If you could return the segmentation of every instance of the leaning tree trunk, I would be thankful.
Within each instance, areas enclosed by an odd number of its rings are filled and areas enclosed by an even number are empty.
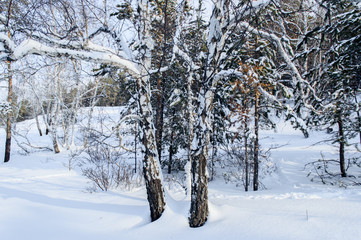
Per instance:
[[[142,140],[144,147],[143,172],[146,185],[148,200],[150,208],[151,216],[151,220],[154,221],[158,219],[162,214],[164,210],[165,205],[164,192],[161,180],[160,166],[159,166],[157,146],[156,142],[155,133],[155,128],[153,122],[153,117],[150,99],[150,87],[148,77],[143,77],[138,80],[139,101],[139,105],[141,117],[142,121],[140,123],[142,134]]]
[[[148,72],[151,67],[151,52],[153,48],[152,43],[152,39],[150,31],[150,22],[149,1],[145,0],[138,0],[138,12],[140,15],[140,27],[139,31],[141,64],[141,76],[137,78],[137,89],[140,115],[141,119],[140,124],[142,134],[141,137],[144,147],[143,171],[147,192],[147,196],[150,208],[151,216],[151,220],[154,221],[161,217],[165,206],[165,201],[159,162],[154,123],[153,122],[153,112],[151,104],[151,97],[150,78]]]

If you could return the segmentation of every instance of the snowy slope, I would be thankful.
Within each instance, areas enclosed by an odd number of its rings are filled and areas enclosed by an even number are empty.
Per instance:
[[[266,190],[245,193],[241,188],[236,188],[230,184],[226,184],[220,179],[210,183],[210,216],[206,225],[197,229],[189,229],[187,222],[189,203],[180,189],[172,188],[167,191],[167,208],[163,217],[154,223],[150,223],[149,211],[144,187],[129,191],[116,190],[105,192],[91,193],[85,189],[90,185],[78,170],[67,171],[68,153],[64,152],[56,155],[50,152],[36,152],[26,156],[19,154],[15,142],[12,158],[8,164],[0,163],[0,238],[4,240],[15,240],[32,239],[43,240],[118,239],[223,239],[230,240],[235,239],[256,240],[275,239],[279,240],[302,239],[333,239],[352,240],[361,239],[361,187],[353,187],[345,189],[334,186],[326,186],[309,180],[304,166],[307,162],[317,160],[322,152],[327,155],[336,154],[335,149],[323,143],[313,146],[313,144],[327,137],[326,133],[312,133],[310,138],[306,139],[291,127],[280,123],[277,131],[262,131],[261,135],[263,147],[288,144],[273,151],[271,157],[277,164],[277,171],[275,175],[265,180]],[[0,137],[0,146],[4,146],[5,131],[1,128]],[[0,148],[0,156],[4,156],[4,149]]]

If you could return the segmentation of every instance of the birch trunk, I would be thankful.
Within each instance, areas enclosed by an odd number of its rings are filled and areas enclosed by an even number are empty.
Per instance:
[[[36,123],[37,128],[40,136],[44,135],[42,133],[42,131],[40,125],[39,119],[38,115],[39,117],[39,111],[38,107],[39,108],[38,106],[34,106],[34,109],[33,109],[35,117]]]
[[[80,72],[81,70],[78,62],[74,61],[73,62],[73,66],[76,77],[75,98],[73,101],[71,111],[71,119],[70,123],[71,125],[71,129],[70,144],[67,146],[75,146],[75,140],[74,142],[75,134],[75,129],[76,119],[79,107],[80,101],[80,93],[79,89],[80,77]]]
[[[187,89],[188,93],[187,100],[187,104],[188,124],[188,156],[187,163],[185,168],[186,174],[186,193],[189,198],[191,197],[191,190],[192,186],[191,182],[192,182],[191,178],[192,154],[192,144],[194,136],[194,131],[193,127],[194,123],[194,118],[193,113],[194,115],[193,96],[192,88],[193,82],[193,73],[192,69],[190,69],[189,78],[188,76],[187,85],[188,83]]]
[[[6,134],[5,151],[4,162],[9,162],[10,160],[11,146],[11,123],[12,111],[7,112],[6,130]],[[12,87],[13,87],[12,81],[13,79],[11,66],[11,62],[9,60],[7,63],[7,68],[9,76],[8,79],[8,100],[7,98],[10,107],[12,107],[12,97],[13,91]],[[9,28],[10,17],[11,17],[12,4],[12,0],[10,0],[8,4],[8,15],[6,27]],[[11,37],[10,30],[8,29],[7,33],[9,40]]]
[[[141,55],[141,77],[137,78],[138,97],[140,114],[142,121],[140,122],[141,130],[141,137],[143,144],[144,157],[143,162],[143,171],[147,192],[147,196],[150,208],[151,220],[154,221],[161,217],[165,206],[165,201],[159,162],[158,155],[158,151],[156,142],[155,129],[153,121],[153,112],[151,104],[151,97],[150,78],[148,72],[151,66],[151,51],[153,47],[152,42],[153,42],[150,31],[150,20],[149,1],[143,0],[138,0],[138,10],[140,17],[140,23],[139,36],[141,43],[140,53]]]
[[[213,100],[213,92],[209,91],[205,92],[204,88],[200,90],[198,113],[198,117],[195,130],[195,134],[192,145],[192,153],[191,176],[192,181],[191,186],[191,203],[189,221],[190,227],[199,227],[204,225],[207,220],[209,211],[208,204],[208,173],[207,169],[208,151],[208,147],[210,143],[210,132],[211,120],[210,116],[212,111],[211,107]]]
[[[87,128],[86,129],[84,140],[84,144],[83,145],[85,149],[88,145],[88,141],[90,136],[91,120],[92,121],[94,109],[99,99],[96,98],[98,90],[99,83],[100,82],[96,81],[93,91],[93,93],[90,106],[89,106],[90,108],[88,116]]]
[[[57,127],[58,117],[60,109],[60,105],[59,103],[55,103],[56,105],[56,110],[54,116],[54,118],[53,122],[51,126],[51,131],[50,131],[52,139],[53,147],[55,154],[60,153],[59,144],[58,145],[57,134]]]
[[[192,158],[192,179],[191,198],[191,202],[189,222],[190,227],[199,227],[204,225],[207,220],[209,211],[208,206],[208,183],[207,168],[208,148],[205,146],[198,150],[200,152],[194,154]]]
[[[154,221],[158,219],[162,214],[164,210],[165,203],[164,196],[164,192],[162,184],[158,158],[158,154],[155,135],[155,128],[153,122],[153,115],[150,100],[150,88],[149,83],[147,75],[146,77],[139,78],[138,83],[139,92],[140,98],[139,102],[140,112],[142,119],[141,126],[142,136],[142,140],[144,147],[143,172],[147,190],[148,201],[150,206],[151,220]]]
[[[224,46],[227,33],[225,25],[225,15],[227,15],[229,1],[226,0],[214,1],[214,6],[210,22],[207,43],[207,60],[202,67],[203,67],[204,71],[202,78],[198,80],[200,88],[198,95],[198,106],[196,127],[194,130],[194,137],[192,145],[191,173],[192,177],[191,197],[191,203],[189,221],[190,227],[199,227],[204,225],[207,220],[209,211],[208,206],[208,174],[207,169],[208,153],[208,149],[210,142],[210,132],[212,129],[212,109],[214,93],[218,80],[214,78],[215,74],[220,70],[219,66],[225,54],[222,55],[222,50],[224,50]]]

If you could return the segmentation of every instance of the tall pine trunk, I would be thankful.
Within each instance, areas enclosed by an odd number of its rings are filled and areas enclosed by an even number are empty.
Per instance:
[[[361,117],[359,109],[357,112],[358,124],[359,139],[360,145],[361,143]]]
[[[173,161],[174,148],[174,144],[175,132],[173,127],[173,123],[174,119],[172,117],[171,132],[170,136],[169,151],[168,168],[168,174],[171,174]],[[172,116],[174,116],[175,112],[175,108],[172,112]]]
[[[248,191],[249,183],[249,167],[248,150],[248,135],[247,137],[248,129],[248,121],[247,116],[245,116],[244,125],[245,129],[244,130],[244,135],[245,153],[245,191]]]
[[[255,132],[254,151],[253,168],[253,190],[256,191],[258,190],[259,186],[259,178],[258,180],[259,172],[259,115],[259,93],[257,88],[258,86],[256,87],[255,100],[255,120],[254,124]]]
[[[356,110],[358,123],[358,127],[359,139],[361,145],[361,116],[359,107]],[[355,93],[354,99],[355,97],[355,101],[357,105],[358,107],[359,105],[358,100],[357,101],[357,96]]]
[[[337,122],[339,130],[338,132],[339,134],[339,140],[338,138],[339,146],[339,160],[341,176],[343,177],[347,177],[345,166],[345,142],[344,129],[343,125],[342,118],[340,111],[338,111],[337,116]]]
[[[8,162],[10,161],[11,145],[11,117],[12,115],[10,110],[7,114],[6,129],[6,134],[5,151],[4,162]],[[8,62],[8,63],[7,67],[9,76],[8,81],[8,99],[7,99],[10,106],[12,105],[12,79],[11,66],[11,62]]]
[[[137,173],[137,147],[138,139],[137,141],[138,137],[138,126],[136,121],[135,126],[134,142],[134,149],[135,147],[134,154],[134,173]]]

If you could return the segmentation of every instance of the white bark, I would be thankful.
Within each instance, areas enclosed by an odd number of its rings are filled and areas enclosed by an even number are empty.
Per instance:
[[[156,144],[155,129],[153,121],[153,110],[151,104],[151,98],[150,77],[148,73],[151,67],[151,52],[153,48],[153,42],[150,31],[150,19],[149,2],[145,0],[139,0],[138,5],[138,10],[140,14],[139,38],[140,40],[140,54],[141,66],[140,73],[141,77],[137,77],[139,107],[141,118],[141,138],[143,139],[144,149],[143,172],[147,190],[148,201],[150,206],[151,217],[152,221],[156,220],[162,215],[165,206],[164,191],[162,184],[162,175],[160,169],[160,165],[158,157],[158,152]]]
[[[122,57],[121,57],[112,50],[95,44],[90,42],[88,44],[75,49],[71,49],[63,48],[52,46],[48,46],[40,42],[30,39],[25,40],[16,46],[14,42],[9,39],[5,34],[0,33],[0,42],[4,46],[4,50],[0,52],[0,60],[7,60],[16,61],[30,54],[51,56],[52,57],[59,57],[63,56],[72,57],[78,59],[117,66],[126,70],[134,77],[139,77],[140,71],[139,73],[138,67],[135,63]]]
[[[188,147],[188,158],[187,163],[185,167],[186,175],[186,193],[189,200],[191,199],[191,190],[192,182],[191,175],[192,157],[191,153],[192,149],[192,144],[194,136],[194,128],[193,130],[194,122],[194,117],[193,94],[192,90],[193,82],[193,72],[190,67],[190,69],[187,84],[188,95],[187,102],[188,122],[188,133],[189,137],[188,142],[189,146]]]
[[[225,42],[228,33],[222,31],[226,24],[226,17],[228,13],[228,1],[222,0],[216,2],[213,11],[210,21],[207,42],[207,62],[205,68],[205,79],[198,79],[202,83],[198,95],[198,107],[197,111],[196,124],[192,146],[192,187],[189,223],[191,227],[200,227],[207,221],[208,213],[208,174],[207,170],[208,152],[208,147],[210,143],[210,132],[212,129],[212,110],[215,87],[219,79],[220,78],[214,78],[221,69],[221,62],[226,57],[224,52]]]

